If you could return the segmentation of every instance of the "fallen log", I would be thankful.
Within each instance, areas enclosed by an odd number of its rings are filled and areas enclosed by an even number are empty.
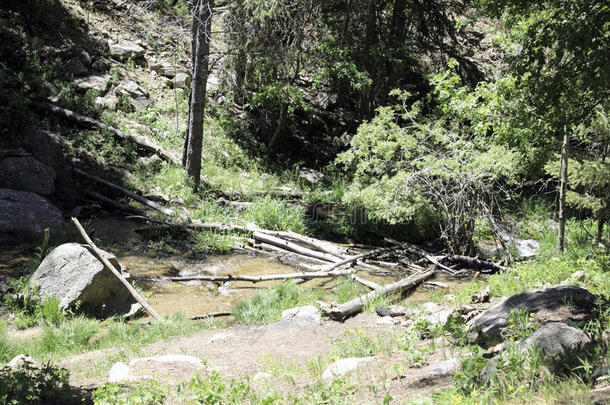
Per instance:
[[[289,231],[271,231],[265,230],[264,232],[272,236],[288,239],[299,242],[304,245],[310,248],[316,249],[322,252],[327,253],[342,259],[346,258],[347,249],[341,247],[341,246],[332,244],[332,243],[320,240]]]
[[[428,261],[438,267],[444,270],[453,275],[457,275],[457,271],[450,267],[446,266],[439,262],[439,258],[445,256],[433,256],[424,250],[418,247],[405,242],[400,242],[390,238],[384,238],[385,241],[408,250],[421,256]]]
[[[222,192],[225,198],[234,199],[246,197],[250,197],[271,196],[278,197],[291,198],[298,199],[303,197],[304,193],[300,191],[288,190],[282,190],[273,189],[269,190],[262,190],[240,191],[226,191]]]
[[[341,261],[340,259],[330,254],[310,249],[289,241],[270,235],[260,230],[252,232],[252,237],[257,240],[280,247],[286,250],[292,251],[307,256],[333,263]]]
[[[389,284],[368,293],[362,296],[349,301],[343,304],[329,304],[322,301],[317,301],[323,314],[337,321],[342,321],[349,317],[361,312],[364,305],[378,297],[388,295],[394,293],[400,293],[414,287],[420,283],[432,277],[436,271],[429,270],[422,273],[415,274],[394,283]]]
[[[292,273],[256,276],[231,275],[231,274],[219,276],[199,276],[177,277],[158,277],[138,276],[139,279],[150,279],[162,281],[180,282],[191,281],[206,281],[217,282],[242,281],[255,283],[267,281],[297,279],[308,279],[334,277],[353,274],[354,270],[352,269],[348,269],[346,270],[338,270],[326,272],[310,272]]]
[[[166,215],[172,216],[176,214],[173,210],[165,208],[158,204],[146,198],[134,193],[130,191],[125,188],[115,184],[96,176],[89,174],[77,168],[73,168],[73,171],[79,175],[102,184],[108,187],[118,191],[135,200],[142,203],[147,206],[161,212]]]
[[[77,113],[50,103],[35,103],[36,105],[65,119],[89,129],[96,129],[105,130],[111,133],[116,137],[127,140],[136,144],[143,149],[157,155],[167,161],[180,166],[181,162],[180,159],[153,142],[143,137],[127,134],[117,129],[92,118]]]
[[[214,312],[216,313],[211,313],[203,315],[189,317],[188,319],[193,320],[201,320],[219,317],[223,317],[232,316],[232,312]]]
[[[395,248],[381,248],[366,252],[350,257],[344,259],[336,262],[332,264],[322,267],[321,271],[330,271],[340,266],[354,262],[366,257],[373,256],[380,253],[390,250]]]
[[[105,257],[89,237],[84,229],[76,218],[72,217],[71,219],[85,241],[91,248],[96,256],[119,280],[127,289],[136,301],[142,305],[142,306],[153,318],[158,319],[159,315],[154,310],[137,292],[131,285]]]
[[[136,208],[111,199],[101,194],[91,190],[86,190],[85,193],[91,197],[109,206],[121,211],[133,213],[140,215],[144,215],[143,211]]]
[[[357,282],[373,290],[375,290],[381,288],[381,285],[378,284],[369,280],[364,279],[355,274],[352,274],[352,279]]]
[[[460,264],[468,268],[473,269],[488,269],[496,271],[505,271],[506,267],[490,261],[474,258],[469,256],[457,255],[449,255],[445,256],[443,260],[447,260],[451,262]]]
[[[265,243],[254,244],[254,248],[258,248],[263,250],[275,252],[284,255],[288,255],[296,257],[301,259],[310,261],[315,262],[319,264],[327,264],[327,262],[320,259],[315,258],[308,256],[302,255],[298,253],[289,251],[276,246]]]

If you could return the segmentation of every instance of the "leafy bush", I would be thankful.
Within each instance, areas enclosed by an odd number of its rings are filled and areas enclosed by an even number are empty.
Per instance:
[[[163,404],[167,395],[157,382],[151,381],[142,384],[132,385],[126,388],[116,383],[107,383],[97,388],[93,393],[92,397],[96,405],[138,405],[142,404],[151,405]]]
[[[18,370],[12,370],[8,367],[4,367],[0,368],[0,403],[13,405],[24,404],[58,404],[81,403],[77,398],[76,391],[69,386],[69,374],[67,370],[47,364],[39,368],[35,367],[30,364],[26,363]]]

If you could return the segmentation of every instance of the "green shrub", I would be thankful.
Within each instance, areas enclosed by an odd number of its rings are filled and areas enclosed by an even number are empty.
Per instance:
[[[8,367],[4,367],[0,368],[0,403],[13,405],[24,404],[60,404],[79,403],[75,390],[69,386],[69,374],[67,370],[47,364],[39,368],[29,364],[25,363],[21,369],[17,370],[12,370]]]
[[[167,395],[157,382],[150,381],[141,384],[124,387],[115,383],[107,383],[97,388],[93,393],[92,397],[96,405],[138,405],[142,404],[151,405],[163,404]]]

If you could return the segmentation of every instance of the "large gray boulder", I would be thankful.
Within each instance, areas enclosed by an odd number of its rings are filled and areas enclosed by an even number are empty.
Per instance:
[[[135,59],[144,56],[145,49],[139,45],[133,42],[126,40],[124,40],[114,44],[109,44],[110,55],[116,58],[121,59],[126,59],[130,58]]]
[[[14,245],[22,243],[31,243],[41,238],[45,228],[49,227],[51,236],[60,234],[64,225],[63,214],[49,200],[34,193],[0,188],[0,245]]]
[[[29,129],[24,134],[22,141],[23,147],[35,157],[39,161],[57,170],[63,166],[64,162],[62,148],[64,141],[60,135],[53,132],[36,129]]]
[[[25,156],[21,157],[8,157],[0,162],[0,187],[31,192],[45,196],[51,195],[55,189],[56,172],[53,168],[45,164],[30,156]]]
[[[544,325],[539,329],[528,337],[518,343],[510,343],[517,346],[518,351],[522,354],[525,359],[532,355],[531,349],[539,350],[542,360],[551,372],[557,374],[570,370],[579,364],[580,358],[586,358],[592,342],[590,338],[581,330],[562,323],[553,322]],[[498,374],[498,364],[502,364],[502,358],[506,352],[502,352],[489,361],[480,374],[482,381],[488,381]]]
[[[525,339],[520,342],[520,349],[527,350],[532,347],[537,347],[542,353],[551,370],[559,371],[564,366],[568,367],[573,366],[577,363],[579,357],[585,357],[586,353],[592,342],[590,338],[580,329],[572,327],[563,323],[553,322],[542,326],[542,327]]]
[[[124,315],[130,313],[135,302],[127,289],[95,256],[89,246],[75,243],[68,243],[55,248],[42,262],[34,273],[30,280],[30,284],[38,286],[40,294],[45,299],[51,297],[57,298],[61,309],[71,308],[79,301],[80,310],[95,316],[108,316],[118,314]],[[121,267],[114,255],[104,252],[104,256],[120,271]]]
[[[508,325],[509,316],[513,310],[526,308],[529,313],[535,313],[539,322],[557,321],[563,322],[576,321],[583,321],[590,317],[594,309],[597,296],[580,287],[567,285],[540,290],[529,290],[512,296],[500,303],[476,316],[469,322],[471,338],[484,347],[492,346],[502,341],[501,333]]]

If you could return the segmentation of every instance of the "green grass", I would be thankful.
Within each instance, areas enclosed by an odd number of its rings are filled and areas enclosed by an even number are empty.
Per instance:
[[[178,313],[172,316],[164,317],[153,321],[147,325],[136,322],[128,323],[120,319],[111,318],[103,321],[84,317],[80,315],[65,319],[56,324],[46,321],[42,323],[42,332],[39,336],[26,340],[14,341],[6,336],[6,331],[0,330],[0,362],[6,362],[18,353],[25,353],[41,361],[45,361],[59,358],[73,354],[116,346],[133,347],[181,335],[187,335],[203,328],[200,324],[193,322]]]
[[[275,322],[280,320],[282,311],[295,307],[309,305],[313,304],[323,296],[323,291],[318,289],[312,289],[298,286],[290,282],[286,282],[282,284],[256,294],[251,297],[237,303],[233,310],[233,315],[236,322],[244,324],[265,324]]]
[[[362,295],[368,291],[361,285],[355,282],[349,277],[341,277],[335,286],[333,290],[335,296],[336,302],[340,304]]]
[[[260,199],[255,200],[252,205],[247,208],[243,214],[243,217],[246,221],[255,223],[261,228],[279,231],[291,231],[299,233],[305,233],[306,229],[304,212],[301,208],[271,197],[267,196]]]

